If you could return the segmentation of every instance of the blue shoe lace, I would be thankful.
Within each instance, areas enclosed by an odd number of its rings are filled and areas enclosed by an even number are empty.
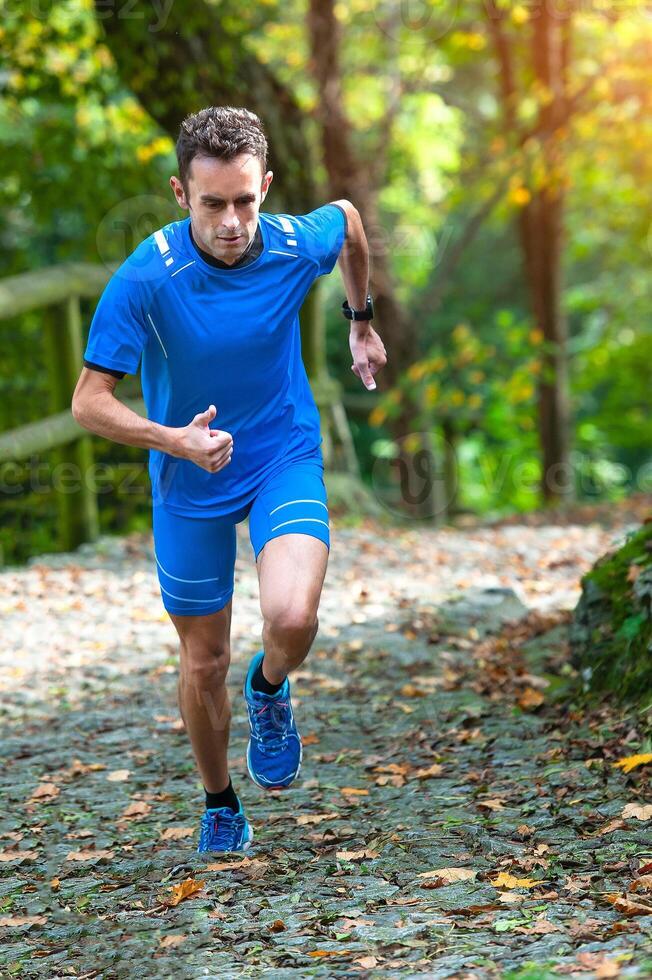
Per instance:
[[[215,811],[206,810],[202,816],[200,835],[199,850],[232,850],[240,843],[239,839],[243,817],[229,808],[220,808]]]
[[[251,714],[253,733],[259,743],[260,750],[265,754],[272,755],[277,754],[283,750],[287,744],[288,738],[288,727],[290,718],[289,701],[266,701],[260,706],[256,705],[252,707]]]

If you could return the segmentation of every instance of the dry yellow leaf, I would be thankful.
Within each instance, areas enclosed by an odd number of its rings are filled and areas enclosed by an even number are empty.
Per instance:
[[[282,919],[278,919],[271,923],[268,928],[272,932],[277,933],[286,930],[286,926]]]
[[[121,814],[119,820],[126,820],[141,816],[145,816],[149,814],[152,808],[149,803],[142,801],[134,801],[126,807],[126,808]]]
[[[55,891],[59,889],[60,885],[60,878],[56,877],[50,880],[50,884],[51,888]]]
[[[36,915],[20,915],[16,916],[0,916],[0,927],[8,927],[10,928],[25,925],[46,924],[48,920],[46,916]]]
[[[160,837],[164,840],[171,840],[181,839],[193,836],[195,831],[194,827],[185,827],[177,826],[175,827],[169,827],[162,831]]]
[[[184,934],[170,934],[165,936],[160,940],[159,947],[162,948],[169,948],[178,946],[188,937]]]
[[[409,774],[411,770],[411,766],[407,763],[400,764],[396,763],[388,763],[388,764],[376,766],[373,769],[374,772],[396,774],[401,775],[405,775]]]
[[[444,767],[440,764],[435,763],[430,766],[418,769],[412,777],[421,780],[432,778],[441,775]]]
[[[622,758],[612,764],[613,766],[621,768],[626,774],[642,764],[652,763],[652,753],[647,753],[643,754],[639,754]]]
[[[341,789],[341,793],[347,795],[358,795],[363,796],[369,795],[369,790],[356,787],[344,787]]]
[[[19,859],[34,859],[38,857],[38,850],[4,850],[0,852],[0,862],[7,862]]]
[[[635,900],[631,899],[625,895],[621,895],[617,893],[604,894],[604,899],[614,906],[616,910],[627,917],[639,915],[652,915],[652,902],[642,897]]]
[[[382,787],[382,786],[391,785],[400,788],[406,784],[406,778],[399,774],[385,774],[383,775],[379,775],[375,780],[375,784]]]
[[[621,816],[626,819],[629,818],[634,818],[641,821],[646,821],[652,818],[652,804],[641,805],[643,804],[630,803],[625,806],[622,811]]]
[[[347,949],[340,950],[317,950],[308,952],[309,957],[320,958],[345,955],[349,955],[354,951]]]
[[[58,796],[60,792],[60,788],[54,783],[49,782],[39,784],[33,792],[31,796],[31,800],[46,798],[52,798]]]
[[[298,825],[302,826],[305,825],[319,824],[323,821],[336,819],[337,814],[331,813],[325,813],[323,814],[301,814],[295,818]]]
[[[496,878],[490,882],[494,887],[515,888],[530,888],[541,884],[541,882],[530,878],[520,878],[505,872],[500,872]]]
[[[117,770],[109,773],[106,778],[110,781],[124,781],[128,779],[131,771],[127,769]]]
[[[529,708],[539,707],[544,701],[544,695],[539,691],[531,687],[526,687],[522,695],[519,697],[517,702],[519,706],[525,710]]]
[[[336,856],[338,860],[350,861],[354,861],[366,859],[373,859],[378,857],[379,852],[371,849],[363,849],[356,851],[337,851]]]
[[[634,880],[629,888],[629,892],[642,891],[652,891],[652,874],[644,875]]]
[[[440,879],[447,884],[471,879],[475,878],[477,872],[471,869],[465,868],[442,868],[420,873],[416,877],[427,879]]]
[[[319,743],[319,738],[316,734],[312,733],[305,736],[301,736],[301,741],[303,745],[310,745]]]
[[[86,849],[88,850],[75,851],[69,852],[65,860],[82,862],[99,858],[110,858],[114,856],[114,851],[106,849]]]
[[[407,683],[401,687],[400,694],[406,697],[417,698],[426,696],[427,692],[413,684]]]
[[[203,889],[205,882],[190,878],[188,878],[183,881],[171,887],[171,895],[160,900],[165,904],[171,906],[176,906],[182,901],[191,897]]]
[[[504,809],[505,800],[498,798],[489,798],[491,799],[477,800],[476,805],[480,808],[486,808],[495,811]]]

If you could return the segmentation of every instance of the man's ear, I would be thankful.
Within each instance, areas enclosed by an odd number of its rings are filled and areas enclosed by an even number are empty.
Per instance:
[[[169,181],[175,195],[178,204],[181,208],[189,210],[189,206],[183,186],[180,180],[175,176],[171,176]]]
[[[261,188],[261,204],[263,200],[264,201],[273,178],[273,171],[268,171],[264,176],[262,181]]]

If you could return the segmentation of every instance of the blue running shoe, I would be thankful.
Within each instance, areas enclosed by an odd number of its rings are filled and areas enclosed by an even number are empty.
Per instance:
[[[253,690],[250,682],[264,655],[264,651],[259,651],[252,660],[245,681],[243,691],[249,715],[250,737],[247,752],[247,763],[249,774],[255,783],[265,789],[288,787],[299,774],[302,756],[302,744],[294,721],[290,693],[290,681],[286,678],[280,691],[272,696]]]
[[[197,853],[203,859],[209,859],[215,854],[236,851],[243,851],[248,849],[253,839],[253,832],[245,817],[241,802],[239,811],[235,812],[229,807],[206,809],[201,819],[200,838]]]

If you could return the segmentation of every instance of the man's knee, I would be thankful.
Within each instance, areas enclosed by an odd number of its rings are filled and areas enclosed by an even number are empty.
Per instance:
[[[319,623],[318,616],[313,609],[296,605],[291,605],[278,610],[266,619],[266,626],[272,632],[274,636],[287,641],[310,639],[316,635]]]
[[[225,683],[230,663],[230,645],[191,640],[183,643],[181,647],[181,661],[180,665],[182,680],[194,688],[202,691],[222,687]]]

